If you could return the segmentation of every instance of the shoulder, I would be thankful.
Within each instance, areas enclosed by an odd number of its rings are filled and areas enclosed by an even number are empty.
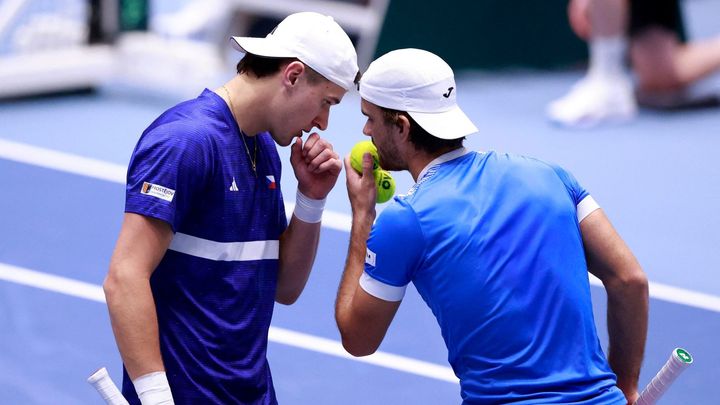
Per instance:
[[[419,229],[418,216],[407,196],[398,196],[381,212],[376,221],[375,227],[380,231],[393,233],[399,231],[405,232]]]
[[[212,110],[216,107],[213,102],[206,97],[202,97],[186,101],[172,107],[159,116],[143,133],[139,141],[139,146],[146,145],[162,145],[168,147],[199,147],[213,144],[213,139],[227,125]]]
[[[143,140],[147,142],[167,142],[173,144],[181,144],[186,143],[197,144],[210,143],[212,139],[209,132],[196,122],[188,119],[183,119],[162,123],[149,128],[143,135]]]
[[[182,121],[173,121],[149,129],[141,137],[134,151],[132,156],[145,155],[150,155],[170,161],[175,160],[198,161],[208,161],[215,153],[216,147],[212,137],[207,133],[199,129],[191,123]]]
[[[143,133],[143,138],[148,138],[148,140],[198,143],[203,142],[211,142],[215,133],[226,131],[228,126],[218,103],[206,91],[197,98],[185,101],[170,108],[161,114]]]
[[[534,183],[538,184],[554,185],[562,185],[577,204],[589,194],[569,170],[559,164],[530,157],[523,157],[532,168],[526,171],[525,177],[533,178]]]
[[[220,152],[212,134],[199,128],[192,120],[184,119],[177,119],[164,122],[157,122],[143,133],[136,146],[131,157],[130,168],[134,170],[146,170],[148,166],[168,169],[173,166],[179,170],[186,168],[191,171],[198,171],[213,170],[215,163]]]
[[[559,177],[562,179],[572,176],[568,170],[556,163],[533,157],[524,155],[507,153],[489,152],[487,160],[499,166],[503,166],[509,170],[513,170],[521,172],[539,173],[544,173]]]

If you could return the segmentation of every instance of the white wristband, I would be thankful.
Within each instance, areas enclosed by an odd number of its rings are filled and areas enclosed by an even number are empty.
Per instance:
[[[320,200],[312,199],[304,195],[298,189],[296,197],[296,201],[294,211],[294,215],[300,220],[307,223],[317,223],[321,222],[324,208],[326,202],[326,198]]]
[[[165,372],[153,372],[139,377],[132,381],[142,405],[174,405],[174,402],[167,377]]]

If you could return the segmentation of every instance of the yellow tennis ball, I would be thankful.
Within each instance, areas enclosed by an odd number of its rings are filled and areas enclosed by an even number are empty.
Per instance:
[[[374,171],[379,168],[379,157],[376,146],[370,141],[361,141],[356,144],[352,149],[350,155],[352,168],[359,173],[362,173],[362,165],[363,155],[366,153],[370,153],[372,157],[373,161],[373,166],[372,170]]]
[[[396,185],[394,180],[390,173],[387,171],[381,169],[374,172],[376,183],[377,192],[376,199],[376,203],[384,203],[391,199],[394,194]]]

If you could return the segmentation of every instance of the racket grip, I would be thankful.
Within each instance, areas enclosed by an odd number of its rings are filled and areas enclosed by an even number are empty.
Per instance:
[[[692,357],[686,350],[677,347],[672,353],[668,360],[662,368],[641,393],[634,405],[654,405],[675,380],[693,361]]]
[[[129,405],[128,401],[124,398],[119,390],[110,377],[105,367],[102,367],[91,375],[86,381],[95,388],[106,403],[108,405]]]

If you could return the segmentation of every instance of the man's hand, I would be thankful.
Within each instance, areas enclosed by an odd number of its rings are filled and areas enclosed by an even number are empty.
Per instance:
[[[290,160],[296,177],[298,181],[298,190],[308,197],[314,199],[324,199],[334,186],[342,168],[342,164],[337,154],[329,142],[321,138],[317,133],[312,133],[303,144],[302,139],[298,137],[291,146],[291,155]]]
[[[636,389],[635,391],[634,391],[630,393],[625,393],[625,394],[627,401],[627,405],[634,405],[638,398],[639,398],[639,394]]]
[[[372,169],[373,166],[372,157],[369,153],[364,153],[362,162],[363,168],[363,173],[357,173],[352,167],[349,154],[344,160],[346,175],[346,182],[348,195],[351,205],[354,214],[369,214],[368,217],[374,221],[377,190],[374,175]]]

